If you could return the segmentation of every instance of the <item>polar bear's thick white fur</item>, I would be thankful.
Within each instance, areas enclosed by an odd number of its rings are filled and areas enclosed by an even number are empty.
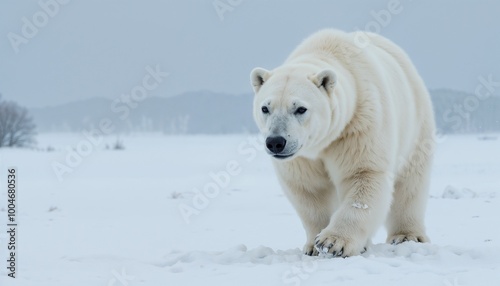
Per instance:
[[[256,67],[251,74],[251,81],[255,92],[254,117],[259,128],[266,139],[267,152],[271,155],[276,172],[286,195],[299,214],[307,235],[304,251],[308,256],[323,252],[344,257],[360,254],[371,242],[371,237],[385,221],[388,233],[387,242],[396,244],[406,241],[429,242],[424,225],[424,220],[434,139],[435,125],[429,94],[421,78],[407,55],[395,44],[379,35],[361,32],[350,33],[334,30],[322,30],[312,35],[296,48],[283,64],[271,71]]]

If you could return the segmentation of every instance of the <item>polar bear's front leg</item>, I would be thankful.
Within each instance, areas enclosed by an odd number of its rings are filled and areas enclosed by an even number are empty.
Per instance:
[[[332,203],[334,194],[334,190],[318,190],[314,192],[306,191],[296,191],[289,193],[292,202],[300,218],[306,233],[306,242],[303,248],[303,254],[311,256],[317,256],[318,254],[314,241],[319,232],[327,226],[333,211]]]
[[[298,214],[300,218],[306,233],[306,242],[303,248],[303,254],[311,256],[317,256],[318,252],[315,246],[315,239],[318,233],[328,225],[333,212],[335,197],[335,190],[333,186],[324,185],[324,188],[319,188],[312,190],[307,190],[297,184],[285,184],[285,190],[287,195]],[[287,187],[286,185],[292,186],[294,187]]]
[[[322,162],[318,160],[314,161],[299,157],[293,160],[285,162],[274,161],[274,166],[283,189],[287,197],[290,201],[299,215],[307,236],[303,249],[303,253],[311,256],[318,255],[314,242],[318,233],[328,225],[335,208],[338,204],[337,193],[333,184]]]
[[[341,200],[341,206],[331,217],[329,225],[319,233],[315,240],[315,246],[318,251],[324,253],[330,253],[336,256],[346,257],[360,254],[369,242],[371,237],[385,219],[390,208],[391,198],[391,186],[387,177],[383,172],[361,169],[341,180],[339,192]]]

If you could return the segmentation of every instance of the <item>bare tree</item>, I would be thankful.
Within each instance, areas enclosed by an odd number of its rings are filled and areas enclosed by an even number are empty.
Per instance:
[[[31,116],[30,117],[27,108],[19,106],[18,104],[12,101],[0,101],[0,147],[23,147],[31,144],[35,142],[34,137],[37,133],[35,131],[36,127]]]

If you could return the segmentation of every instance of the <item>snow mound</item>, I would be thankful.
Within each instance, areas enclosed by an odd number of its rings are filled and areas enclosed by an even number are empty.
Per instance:
[[[224,251],[212,252],[197,251],[185,252],[173,251],[165,256],[165,261],[156,263],[156,266],[163,267],[171,267],[183,264],[216,264],[225,265],[246,263],[271,265],[272,264],[287,264],[297,262],[313,260],[322,261],[341,261],[346,259],[336,258],[332,259],[326,255],[315,257],[311,257],[303,255],[300,249],[280,250],[274,250],[268,247],[262,246],[248,250],[245,245],[239,245]],[[462,259],[476,259],[485,256],[500,256],[500,250],[493,254],[491,250],[485,251],[478,249],[463,249],[451,246],[439,246],[434,244],[426,243],[406,242],[398,245],[384,244],[371,245],[368,250],[361,255],[347,258],[346,260],[384,260],[387,258],[412,261],[419,261],[427,259],[431,260],[442,259],[445,257],[455,261]]]
[[[250,250],[249,251],[245,245],[239,245],[225,251],[215,252],[191,251],[193,252],[182,253],[175,251],[165,256],[166,261],[157,264],[157,266],[163,267],[167,267],[185,263],[196,263],[200,262],[205,263],[221,264],[223,265],[239,263],[266,264],[285,263],[301,261],[304,257],[302,253],[299,249],[285,250],[286,251],[279,250],[275,251],[269,247],[261,246]]]
[[[473,191],[469,189],[465,188],[460,189],[452,186],[447,186],[444,191],[442,195],[442,198],[449,199],[456,199],[469,198],[473,198],[477,197],[477,194]]]
[[[406,285],[488,285],[482,283],[477,284],[479,276],[481,281],[497,281],[500,277],[500,264],[498,259],[500,253],[498,249],[481,247],[470,249],[451,246],[442,246],[426,243],[406,242],[400,245],[378,244],[374,245],[361,255],[347,258],[311,257],[303,255],[299,249],[281,250],[276,250],[263,246],[251,249],[241,245],[219,252],[206,252],[200,251],[184,252],[172,252],[165,256],[165,261],[155,264],[171,273],[173,279],[180,281],[186,279],[202,283],[203,279],[195,277],[201,277],[207,273],[216,273],[233,276],[242,285],[256,285],[273,281],[272,285],[309,285],[332,285],[341,281],[345,285],[398,285],[402,281]],[[389,281],[398,281],[398,284],[385,284]]]

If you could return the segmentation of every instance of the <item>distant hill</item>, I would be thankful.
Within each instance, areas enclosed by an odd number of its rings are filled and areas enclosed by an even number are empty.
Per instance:
[[[113,112],[112,106],[113,100],[101,98],[97,98],[51,107],[31,109],[31,111],[38,128],[38,132],[79,132],[84,128],[97,125],[102,118],[110,118],[116,127],[116,131],[124,133],[131,132],[162,132],[166,134],[220,134],[249,132],[253,133],[258,132],[252,117],[252,109],[253,95],[230,95],[203,91],[182,94],[174,97],[151,97],[137,103],[137,107],[130,110],[130,114],[122,120],[123,112]]]
[[[493,96],[486,98],[481,98],[481,95],[477,96],[475,94],[447,89],[437,89],[430,91],[433,103],[436,123],[439,132],[446,134],[453,133],[479,133],[500,132],[500,96]]]
[[[114,100],[102,98],[96,98],[50,107],[30,109],[37,126],[38,132],[79,132],[86,128],[97,125],[102,118],[110,118],[116,127],[116,132],[122,133],[135,132],[161,132],[167,134],[223,134],[248,132],[255,133],[257,129],[252,117],[253,94],[249,94],[236,96],[205,91],[187,93],[172,97],[151,97],[137,103],[137,107],[130,110],[130,114],[123,119],[119,117],[125,114],[121,112],[113,112],[112,105]],[[430,90],[432,98],[438,130],[442,133],[475,133],[500,132],[500,97],[493,97],[483,100],[479,99],[473,94],[446,89]]]

